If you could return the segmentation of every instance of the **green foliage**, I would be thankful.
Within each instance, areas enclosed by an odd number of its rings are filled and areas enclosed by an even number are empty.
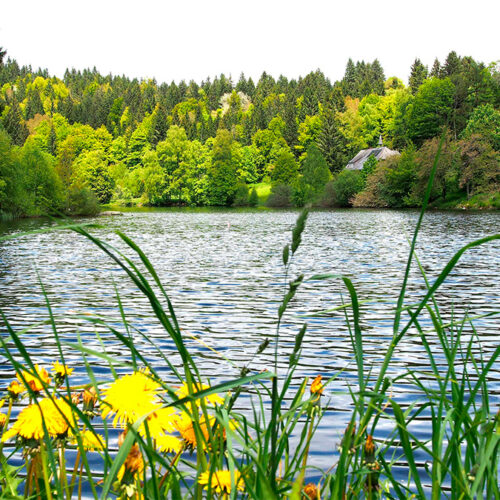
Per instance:
[[[25,205],[28,194],[25,190],[23,181],[23,171],[21,163],[18,160],[18,151],[12,147],[10,136],[4,130],[0,129],[0,212],[3,214],[10,214],[17,216],[26,213],[26,209]]]
[[[421,85],[415,97],[409,111],[408,135],[417,145],[421,145],[424,140],[429,139],[438,135],[451,118],[452,114],[455,87],[451,81],[447,78],[442,80],[441,79],[431,78]]]
[[[272,186],[270,194],[267,200],[267,206],[272,207],[281,208],[288,207],[292,205],[292,196],[293,192],[292,187],[286,184],[277,184]]]
[[[249,200],[249,191],[248,186],[244,183],[239,183],[237,186],[233,202],[233,206],[239,207],[248,206],[250,205]]]
[[[255,188],[255,187],[251,189],[250,195],[248,201],[248,205],[251,207],[256,207],[258,204],[259,200],[257,192]]]
[[[89,188],[85,187],[70,186],[67,192],[66,198],[64,202],[64,212],[70,216],[91,215],[95,215],[100,212],[99,201],[94,193]]]
[[[386,80],[378,59],[370,63],[348,60],[344,80],[331,83],[319,69],[296,80],[262,74],[257,84],[243,76],[235,86],[225,74],[199,84],[182,82],[158,85],[154,80],[139,81],[122,76],[100,75],[96,70],[66,71],[63,80],[50,76],[46,70],[33,71],[31,67],[21,67],[9,58],[0,69],[0,124],[10,136],[13,145],[22,146],[29,133],[39,149],[56,157],[56,171],[66,191],[76,182],[75,167],[88,152],[101,150],[112,171],[111,196],[117,199],[141,198],[140,203],[160,205],[179,205],[232,204],[236,184],[241,181],[248,185],[258,183],[291,184],[294,204],[317,203],[321,196],[321,187],[313,185],[320,176],[304,166],[307,151],[312,144],[318,147],[332,174],[340,171],[359,150],[376,146],[381,134],[387,147],[401,151],[414,144],[420,148],[448,126],[453,137],[467,140],[478,134],[499,151],[500,73],[494,63],[488,67],[479,61],[450,52],[442,67],[437,59],[427,80],[427,67],[417,58],[412,66],[408,89],[396,76]],[[215,186],[213,146],[218,129],[228,129],[232,135],[231,160],[236,171],[226,196]],[[465,196],[471,184],[461,180],[460,162],[464,162],[481,177],[481,169],[491,171],[489,156],[480,154],[485,163],[462,159],[452,168],[447,169],[446,188],[432,200],[460,193]],[[377,203],[419,204],[425,183],[424,165],[418,164],[414,195],[402,196],[408,201],[402,201],[400,194],[407,191],[407,181],[394,196],[376,194]],[[294,180],[294,161],[289,151],[295,155],[303,174],[300,180]],[[497,184],[492,180],[488,183],[481,181],[473,189],[490,189]],[[394,191],[393,181],[380,178],[378,182]],[[148,153],[156,153],[158,161],[145,165],[143,160],[155,158]],[[108,200],[110,191],[107,187],[100,197]],[[392,168],[380,171],[397,176]],[[21,206],[12,199],[12,207]],[[15,196],[11,190],[5,197]],[[17,200],[30,198],[18,195]]]
[[[334,180],[332,188],[335,195],[335,203],[339,206],[344,207],[351,206],[353,197],[363,189],[363,180],[361,174],[361,172],[353,170],[342,170]]]
[[[238,183],[237,173],[234,155],[233,154],[233,140],[231,134],[226,130],[220,129],[217,133],[213,146],[212,159],[210,168],[208,172],[208,201],[210,205],[218,205],[220,206],[229,205],[233,203]]]
[[[302,166],[302,174],[299,180],[299,187],[304,203],[313,203],[319,200],[326,184],[330,179],[330,174],[328,166],[323,156],[315,144],[312,144],[307,151],[307,154]]]
[[[37,215],[51,213],[60,209],[63,199],[63,191],[62,184],[55,170],[55,158],[40,149],[33,139],[28,139],[20,151],[19,160],[22,167],[23,174],[23,178],[22,182],[25,188],[27,194],[26,213]]]
[[[368,176],[372,174],[375,170],[377,166],[378,162],[375,156],[374,155],[370,155],[366,161],[364,162],[363,167],[361,171],[361,176],[363,180],[364,185],[366,185],[366,180]]]
[[[428,73],[427,67],[423,65],[419,58],[416,58],[411,68],[409,80],[409,86],[412,94],[415,95],[422,84],[427,77]]]
[[[108,203],[112,195],[112,181],[104,151],[95,150],[86,152],[78,157],[74,164],[73,184],[76,186],[84,186],[89,188],[96,196],[100,203]]]
[[[298,177],[298,165],[292,152],[288,149],[282,149],[275,161],[274,167],[270,174],[271,180],[273,185],[282,184],[292,185]]]
[[[500,151],[500,110],[495,109],[492,104],[487,104],[476,107],[473,111],[462,134],[462,138],[466,139],[474,135],[481,135],[484,140],[488,141],[495,150]]]

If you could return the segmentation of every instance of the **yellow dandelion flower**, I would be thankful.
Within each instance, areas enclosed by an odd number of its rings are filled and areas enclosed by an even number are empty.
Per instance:
[[[147,418],[147,424],[150,436],[155,438],[166,433],[170,433],[176,431],[176,424],[179,417],[173,408],[169,407],[165,408],[160,408]],[[147,436],[145,424],[145,421],[138,429],[139,433],[144,437]]]
[[[217,394],[212,394],[206,397],[196,400],[197,405],[201,399],[206,399],[209,403],[214,405],[219,404],[220,405],[224,403],[224,398],[223,398]],[[185,382],[176,392],[175,394],[181,399],[185,397],[189,396],[189,390],[188,386]],[[193,392],[199,392],[203,390],[210,389],[210,386],[206,384],[201,384],[192,383]]]
[[[26,381],[27,389],[28,387],[34,392],[40,392],[43,388],[42,381],[46,384],[50,384],[51,380],[49,375],[46,369],[42,367],[40,368],[38,364],[36,364],[35,367],[36,372],[39,376],[37,377],[27,371],[23,371],[22,375]],[[24,383],[22,379],[18,373],[17,378],[23,385]]]
[[[52,366],[52,370],[55,376],[55,378],[58,383],[62,383],[66,377],[70,376],[74,370],[73,368],[68,368],[64,365],[56,361]]]
[[[197,442],[193,422],[189,416],[184,412],[177,420],[176,427],[178,431],[181,435],[187,447],[192,449],[196,448]],[[206,451],[209,438],[209,431],[204,417],[201,417],[199,421],[200,429],[204,439],[203,448]],[[211,428],[215,422],[215,416],[209,416],[209,422],[208,424]]]
[[[25,387],[16,380],[13,380],[10,384],[7,389],[8,394],[11,399],[16,400],[21,393],[25,391]]]
[[[4,442],[17,435],[27,439],[33,439],[40,440],[44,435],[44,422],[48,433],[52,437],[60,437],[66,434],[69,429],[69,424],[74,425],[74,420],[71,408],[65,401],[56,398],[53,402],[50,398],[45,398],[38,403],[30,405],[22,410],[13,426],[3,434],[2,441]]]
[[[183,445],[182,441],[175,437],[167,434],[163,434],[155,437],[155,443],[158,451],[169,453],[167,452],[177,453],[181,450]]]
[[[0,429],[4,427],[7,417],[5,414],[1,413],[0,414]],[[5,401],[3,400],[4,399],[0,400],[0,408],[2,408],[4,404]]]
[[[204,472],[199,476],[198,482],[200,485],[204,485],[204,489],[208,490],[209,481],[212,491],[221,494],[231,494],[231,472],[228,470],[219,470],[210,475],[209,471]],[[244,482],[239,471],[234,470],[234,482],[237,490],[244,491]]]
[[[162,408],[156,394],[161,385],[150,379],[144,372],[135,372],[135,373],[123,376],[114,381],[109,388],[102,390],[104,403],[102,411],[103,419],[110,414],[115,414],[113,421],[114,426],[125,426],[126,422],[133,423],[142,416],[153,411]]]
[[[105,446],[104,440],[102,436],[98,434],[96,434],[90,430],[86,430],[82,432],[81,431],[80,435],[82,442],[83,449],[87,451],[100,451],[104,450]],[[77,442],[76,436],[73,436],[71,442],[77,446],[78,440]]]

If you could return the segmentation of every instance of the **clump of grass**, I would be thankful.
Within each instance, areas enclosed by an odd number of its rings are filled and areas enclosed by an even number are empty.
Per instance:
[[[72,227],[110,257],[148,299],[152,310],[181,357],[181,366],[174,366],[163,351],[128,321],[118,295],[117,299],[125,333],[97,318],[86,318],[94,325],[111,333],[129,354],[126,360],[86,346],[79,337],[75,343],[62,341],[48,300],[49,320],[61,359],[50,372],[34,363],[22,340],[22,332],[16,332],[4,315],[3,320],[10,339],[1,338],[2,347],[17,376],[5,391],[7,410],[0,419],[2,437],[0,485],[6,497],[55,498],[68,499],[85,495],[97,498],[200,498],[302,499],[409,498],[500,499],[498,476],[500,417],[489,404],[488,376],[500,354],[500,346],[487,361],[474,354],[480,339],[477,332],[466,342],[463,335],[470,318],[443,320],[434,295],[466,250],[500,238],[499,234],[471,242],[458,251],[433,283],[429,282],[415,254],[415,245],[436,167],[435,163],[422,213],[416,227],[400,294],[394,311],[393,334],[382,363],[375,370],[364,365],[361,301],[349,277],[340,277],[349,297],[349,303],[343,304],[357,368],[357,387],[351,387],[353,411],[339,447],[338,459],[317,483],[307,483],[310,444],[325,409],[320,399],[325,385],[320,376],[293,387],[292,378],[300,360],[307,324],[298,331],[285,373],[278,375],[281,320],[306,277],[289,277],[290,265],[300,246],[308,212],[299,215],[290,244],[284,247],[285,291],[277,313],[276,330],[257,347],[256,355],[269,348],[274,352],[274,364],[264,371],[254,374],[244,365],[237,379],[211,387],[187,348],[171,302],[150,260],[132,240],[122,233],[117,233],[140,264],[79,226]],[[432,384],[424,384],[420,373],[410,369],[392,381],[388,376],[396,347],[411,330],[417,333],[427,353]],[[178,380],[178,384],[167,384],[134,343],[135,336],[147,341]],[[420,303],[405,304],[410,266],[416,261],[428,287]],[[392,394],[392,387],[403,379],[419,391],[420,400],[404,410]],[[85,385],[74,386],[70,367],[64,357],[77,351],[88,374]],[[411,431],[415,420],[425,414],[431,417],[431,439],[422,440]],[[250,386],[255,394],[251,416],[237,412],[238,397]],[[110,380],[99,381],[89,359],[94,357],[109,364]],[[436,335],[447,363],[439,362],[427,338]],[[393,469],[402,462],[406,464],[407,482],[397,481]],[[29,404],[13,420],[12,409],[23,395]],[[382,437],[376,429],[382,419],[392,423],[392,431]],[[89,462],[92,454],[100,456],[101,474],[96,475]],[[421,318],[425,312],[432,320],[432,331],[425,329]],[[16,468],[9,463],[21,454],[25,465]],[[314,280],[339,278],[324,274],[308,278]],[[116,428],[120,433],[117,448],[111,437]]]

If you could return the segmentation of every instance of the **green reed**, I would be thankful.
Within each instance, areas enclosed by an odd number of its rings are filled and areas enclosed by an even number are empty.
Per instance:
[[[423,207],[413,236],[401,291],[393,315],[393,335],[380,367],[366,366],[363,348],[362,305],[352,281],[346,276],[325,275],[289,277],[291,263],[300,246],[307,219],[307,210],[298,217],[290,244],[283,249],[285,277],[283,298],[277,312],[276,329],[256,349],[255,356],[271,348],[275,359],[265,372],[251,373],[249,364],[239,368],[240,376],[232,381],[204,388],[207,381],[185,343],[186,334],[179,325],[173,305],[152,263],[137,245],[123,233],[116,232],[127,250],[123,252],[90,233],[85,226],[64,225],[88,239],[115,262],[148,300],[153,313],[180,355],[181,366],[174,366],[158,345],[129,321],[117,291],[117,307],[123,326],[122,332],[99,317],[78,317],[93,326],[101,349],[87,347],[78,334],[74,342],[60,340],[58,322],[41,282],[49,315],[48,321],[63,365],[68,352],[79,352],[89,380],[83,387],[72,387],[70,376],[55,384],[40,375],[23,341],[32,328],[16,331],[2,314],[6,335],[1,337],[5,357],[27,389],[27,396],[34,405],[44,399],[67,402],[72,414],[57,409],[68,428],[62,436],[50,436],[50,423],[42,413],[43,437],[35,441],[22,439],[2,445],[0,482],[3,498],[80,498],[84,489],[95,498],[195,498],[308,499],[407,498],[491,499],[500,498],[498,481],[500,417],[490,405],[487,380],[500,353],[499,346],[487,360],[481,355],[479,335],[469,317],[442,319],[435,295],[465,251],[500,238],[499,234],[468,243],[453,256],[432,284],[414,252],[437,164],[436,158]],[[296,387],[293,382],[308,324],[299,329],[284,375],[277,374],[280,357],[280,325],[299,288],[307,280],[340,280],[350,300],[339,307],[344,311],[357,370],[357,386],[350,388],[353,410],[340,444],[337,458],[318,484],[307,484],[310,444],[324,412],[319,391],[310,390],[306,379]],[[192,428],[194,453],[190,454],[186,439],[178,452],[161,452],[152,426],[154,410],[126,423],[126,432],[115,451],[109,438],[113,423],[99,415],[110,404],[105,395],[108,385],[120,379],[117,369],[133,372],[148,368],[144,376],[157,386],[162,409],[171,408],[186,416]],[[408,335],[417,335],[427,355],[429,368],[424,375],[435,382],[431,386],[422,382],[420,372],[411,369],[391,380],[388,375],[396,347]],[[186,384],[187,394],[180,397],[175,386],[166,384],[136,344],[135,339],[147,342],[181,384]],[[411,265],[417,265],[426,284],[425,296],[417,303],[405,303]],[[419,400],[404,410],[391,391],[403,380],[419,392]],[[412,432],[412,424],[425,413],[431,416],[431,439],[423,440]],[[127,354],[126,359],[109,354],[101,333],[111,334]],[[86,450],[85,430],[99,436],[102,427],[104,446],[96,452]],[[254,393],[251,415],[238,412],[238,398],[249,389]],[[92,364],[93,357],[108,365],[111,379],[99,382]],[[103,472],[96,477],[89,464],[88,453],[99,453]],[[404,484],[394,479],[393,468],[402,462],[406,463],[408,478]],[[384,438],[378,437],[377,426],[381,419],[392,422],[393,430]],[[91,409],[74,398],[81,393],[94,397]],[[8,463],[22,451],[26,466],[15,468]],[[8,395],[9,407],[2,433],[12,425],[10,416],[14,398]],[[444,367],[429,339],[437,339],[446,362]],[[229,471],[225,489],[216,481],[220,470]],[[209,396],[227,394],[222,404],[210,405]],[[432,320],[432,330],[423,327],[423,315]],[[28,381],[30,377],[39,382],[40,390],[33,390]],[[77,452],[76,460],[68,460],[68,448]],[[474,332],[468,341],[463,338],[468,330]]]

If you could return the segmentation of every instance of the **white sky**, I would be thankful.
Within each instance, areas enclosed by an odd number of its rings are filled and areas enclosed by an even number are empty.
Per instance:
[[[256,80],[264,70],[276,77],[282,74],[292,79],[319,68],[333,81],[342,78],[347,59],[371,61],[378,57],[387,77],[395,75],[407,82],[411,65],[417,56],[430,67],[436,56],[443,62],[448,52],[454,50],[461,56],[469,55],[488,64],[500,58],[500,2],[496,0],[353,0],[349,1],[325,0],[189,0],[85,0],[4,0],[0,8],[0,45],[20,63],[49,69],[50,73],[61,77],[67,67],[79,69],[96,66],[101,73],[125,74],[130,77],[155,78],[159,82],[184,79],[197,81],[223,73],[237,81],[242,71]]]

